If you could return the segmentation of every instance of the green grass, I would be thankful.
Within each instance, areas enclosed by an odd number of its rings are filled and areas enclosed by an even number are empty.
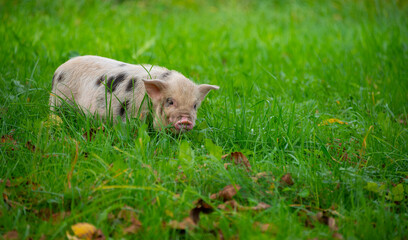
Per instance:
[[[312,219],[322,209],[334,209],[339,215],[334,214],[339,233],[346,239],[405,239],[408,235],[408,134],[407,130],[408,82],[408,5],[403,1],[224,1],[205,2],[188,0],[160,1],[0,1],[0,136],[11,136],[16,142],[5,140],[0,144],[0,190],[4,193],[0,207],[0,236],[15,229],[22,239],[46,237],[61,239],[74,223],[90,222],[112,239],[135,237],[122,232],[130,223],[114,216],[126,205],[133,208],[144,227],[136,235],[145,239],[218,238],[220,230],[225,239],[236,237],[243,239],[293,239],[331,239],[333,231],[326,225]],[[132,63],[149,63],[177,70],[199,83],[218,84],[222,89],[209,94],[198,113],[198,122],[195,130],[180,137],[150,130],[145,123],[135,119],[115,125],[103,122],[69,109],[60,115],[62,124],[48,126],[49,107],[48,102],[54,70],[73,55],[98,55]],[[163,225],[173,220],[183,220],[194,206],[193,201],[201,197],[209,203],[211,194],[232,183],[239,184],[242,188],[234,199],[242,205],[253,206],[262,201],[272,206],[261,212],[246,211],[230,212],[218,211],[202,216],[197,228],[183,234]],[[252,164],[252,173],[231,165],[226,171],[219,155],[241,150]],[[257,222],[274,224],[275,230],[264,233],[252,225]],[[92,141],[84,140],[83,133],[104,125],[105,131],[98,131]],[[288,171],[292,176],[295,185],[284,187],[278,181]],[[256,183],[250,178],[261,172],[270,172],[275,178],[261,179]],[[55,221],[50,220],[50,214],[70,211],[69,217]],[[322,124],[323,120],[336,118],[349,124]],[[314,228],[305,226],[306,215],[310,215]],[[29,140],[36,148],[32,152],[26,145]],[[67,178],[73,168],[70,189]],[[215,207],[222,202],[210,201]]]

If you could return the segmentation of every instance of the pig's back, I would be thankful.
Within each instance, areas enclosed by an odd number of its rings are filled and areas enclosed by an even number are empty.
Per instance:
[[[50,99],[50,106],[56,106],[60,105],[60,99],[67,100],[74,100],[78,105],[91,113],[97,112],[101,115],[106,115],[107,103],[112,111],[113,116],[120,115],[123,117],[124,109],[128,110],[132,109],[138,111],[141,102],[145,94],[145,89],[141,79],[151,78],[146,70],[150,70],[150,75],[157,75],[170,71],[165,68],[154,66],[152,69],[151,65],[138,65],[130,64],[103,57],[95,56],[82,56],[71,59],[57,68],[54,75],[52,85],[52,95]]]

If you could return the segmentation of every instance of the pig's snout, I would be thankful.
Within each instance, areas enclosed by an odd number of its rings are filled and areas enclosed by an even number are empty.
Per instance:
[[[184,116],[174,124],[174,127],[179,131],[188,131],[192,129],[193,129],[194,125],[191,120],[187,117]]]

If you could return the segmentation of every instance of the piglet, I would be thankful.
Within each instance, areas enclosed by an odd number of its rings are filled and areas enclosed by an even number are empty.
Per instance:
[[[86,112],[104,117],[111,116],[116,120],[119,116],[124,122],[127,115],[131,117],[138,117],[138,113],[145,117],[148,111],[146,101],[143,101],[146,92],[151,101],[153,109],[153,127],[158,130],[168,126],[175,133],[184,132],[193,129],[197,116],[197,110],[205,97],[212,89],[219,90],[218,86],[205,84],[197,85],[177,71],[167,69],[163,67],[148,65],[135,65],[97,56],[80,56],[69,60],[57,68],[52,80],[52,91],[49,103],[52,111],[63,102],[74,102]]]

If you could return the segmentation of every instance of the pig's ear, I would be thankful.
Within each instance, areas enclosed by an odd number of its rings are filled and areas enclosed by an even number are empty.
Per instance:
[[[156,79],[152,79],[146,80],[148,79],[143,79],[144,84],[146,91],[150,98],[154,99],[155,100],[159,100],[162,96],[162,94],[164,90],[167,86],[167,83],[161,80]]]
[[[199,93],[200,95],[199,97],[201,101],[203,100],[210,90],[218,90],[219,88],[219,86],[214,85],[202,84],[198,86]]]

